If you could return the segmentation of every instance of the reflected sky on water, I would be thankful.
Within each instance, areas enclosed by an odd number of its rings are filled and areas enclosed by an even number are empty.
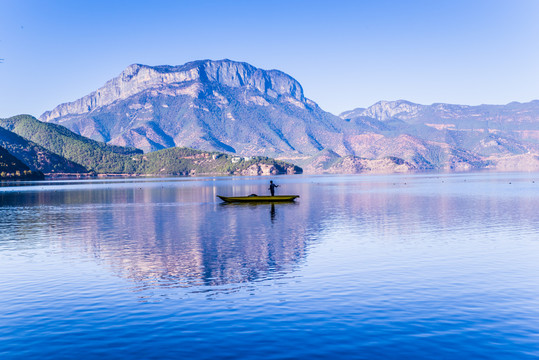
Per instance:
[[[223,204],[215,195],[233,196],[268,193],[269,177],[128,179],[34,182],[0,186],[0,289],[3,295],[0,299],[0,353],[3,358],[68,358],[82,350],[90,359],[118,353],[112,357],[273,358],[333,357],[364,358],[453,358],[459,354],[472,358],[532,358],[539,355],[539,236],[539,174],[479,173],[369,176],[289,176],[272,178],[280,185],[277,194],[300,194],[297,202],[269,204]]]

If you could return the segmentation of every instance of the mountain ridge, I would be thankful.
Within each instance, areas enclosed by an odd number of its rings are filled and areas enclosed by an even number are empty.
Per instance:
[[[358,108],[340,113],[339,118],[348,119],[365,116],[382,121],[386,121],[390,119],[410,119],[416,116],[429,114],[433,120],[445,118],[466,117],[478,117],[482,120],[495,120],[495,116],[504,116],[508,117],[523,111],[537,111],[534,116],[527,119],[537,123],[539,111],[539,100],[532,100],[528,102],[510,102],[504,105],[494,104],[466,105],[443,103],[434,103],[430,105],[419,104],[404,100],[387,101],[382,100],[366,108]]]
[[[67,114],[67,107],[76,108],[74,113],[72,109],[69,113],[81,114],[90,112],[97,107],[109,105],[115,101],[124,99],[148,88],[177,83],[182,83],[200,80],[223,82],[227,85],[235,87],[245,84],[252,86],[264,93],[271,89],[270,96],[283,95],[288,94],[300,101],[304,99],[302,86],[297,81],[279,70],[265,70],[267,74],[274,75],[271,77],[265,76],[260,70],[249,64],[242,62],[231,62],[227,59],[216,61],[200,60],[174,66],[168,65],[151,66],[142,64],[132,64],[122,71],[119,76],[108,81],[102,87],[78,100],[60,105],[53,110],[44,112],[38,119],[47,122]],[[195,94],[197,89],[191,89]],[[215,64],[224,65],[219,67]]]
[[[176,66],[166,65],[153,66],[137,64],[131,65],[96,91],[76,101],[60,105],[41,116],[42,120],[63,125],[80,135],[113,145],[136,147],[147,153],[171,147],[186,147],[207,151],[218,151],[244,156],[267,156],[290,161],[298,160],[297,165],[314,164],[321,151],[328,150],[348,160],[323,162],[359,170],[377,168],[382,165],[367,165],[364,160],[402,159],[393,163],[386,161],[376,162],[395,168],[404,164],[410,169],[478,169],[496,165],[496,157],[518,156],[527,153],[539,153],[539,101],[524,103],[513,102],[506,105],[461,105],[438,103],[423,105],[404,100],[378,102],[369,107],[346,111],[337,116],[324,111],[314,102],[305,97],[301,84],[291,76],[277,70],[262,70],[247,63],[226,60],[199,60]],[[312,166],[313,171],[336,171],[325,166]]]

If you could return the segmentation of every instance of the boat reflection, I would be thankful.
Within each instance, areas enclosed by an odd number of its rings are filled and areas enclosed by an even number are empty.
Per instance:
[[[276,219],[277,215],[276,207],[291,206],[299,206],[299,204],[293,201],[281,202],[267,202],[261,201],[263,202],[232,202],[228,203],[226,202],[220,203],[220,206],[227,207],[253,207],[266,208],[266,207],[270,209],[270,220],[272,224],[275,224]]]

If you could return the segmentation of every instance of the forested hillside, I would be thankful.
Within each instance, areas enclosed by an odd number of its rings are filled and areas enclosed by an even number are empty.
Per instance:
[[[109,145],[80,136],[59,125],[42,122],[29,115],[20,115],[6,119],[0,119],[0,144],[4,144],[9,151],[32,169],[38,169],[50,174],[59,173],[144,175],[192,175],[205,174],[226,175],[230,174],[251,175],[294,173],[302,173],[302,168],[265,157],[242,157],[216,152],[210,152],[185,148],[171,148],[145,154],[141,150]]]
[[[54,124],[44,123],[28,115],[20,115],[5,119],[0,119],[0,126],[15,133],[28,140],[30,140],[48,150],[84,167],[86,171],[105,172],[113,172],[124,173],[129,171],[125,167],[128,157],[134,155],[143,153],[137,149],[109,145],[89,139],[74,133],[66,128],[62,126]]]
[[[30,170],[27,166],[15,157],[2,147],[0,147],[0,180],[19,179],[26,179],[30,180],[35,179],[43,179],[43,175],[41,172],[35,171]]]
[[[28,166],[30,170],[37,171],[44,173],[85,173],[89,171],[83,166],[68,160],[63,157],[52,152],[39,145],[20,136],[10,131],[0,127],[0,146],[4,147],[7,151]]]

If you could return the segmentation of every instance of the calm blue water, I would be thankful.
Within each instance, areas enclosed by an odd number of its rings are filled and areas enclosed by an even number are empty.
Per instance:
[[[0,359],[261,359],[321,359],[325,358],[388,359],[533,359],[539,356],[539,174],[479,174],[362,176],[295,176],[274,178],[279,185],[278,193],[301,194],[300,200],[293,204],[223,205],[215,195],[241,195],[267,192],[268,178],[194,178],[24,183],[21,187],[0,186]]]

